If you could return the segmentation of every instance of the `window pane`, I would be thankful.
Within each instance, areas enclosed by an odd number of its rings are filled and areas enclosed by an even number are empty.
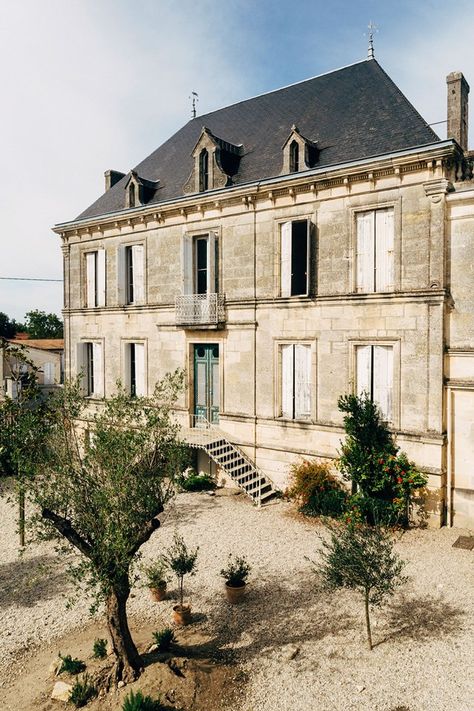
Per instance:
[[[307,221],[292,222],[291,270],[291,295],[305,295],[307,292],[307,274],[308,252]]]
[[[201,238],[196,241],[196,294],[206,294],[208,285],[208,275],[207,271],[208,263],[208,247],[207,238]]]

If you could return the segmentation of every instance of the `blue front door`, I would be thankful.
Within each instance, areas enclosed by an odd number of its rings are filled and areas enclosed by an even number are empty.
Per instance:
[[[219,376],[219,345],[204,344],[204,345],[194,345],[194,407],[197,423],[199,425],[199,418],[204,418],[208,421],[215,424],[219,423],[219,409],[220,399]]]

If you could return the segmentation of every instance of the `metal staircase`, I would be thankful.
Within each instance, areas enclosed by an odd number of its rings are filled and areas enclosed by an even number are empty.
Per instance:
[[[252,461],[240,448],[228,440],[226,433],[200,416],[194,416],[194,422],[195,426],[191,428],[182,428],[181,435],[190,447],[201,449],[206,452],[209,456],[231,479],[235,484],[251,498],[253,502],[259,506],[269,502],[275,493],[275,488],[269,479]]]

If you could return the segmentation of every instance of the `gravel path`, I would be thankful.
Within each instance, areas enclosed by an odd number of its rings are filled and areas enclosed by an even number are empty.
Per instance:
[[[185,593],[196,614],[195,625],[213,636],[217,647],[235,657],[247,682],[239,711],[347,711],[474,711],[474,684],[471,664],[474,657],[474,553],[450,547],[461,531],[452,529],[411,531],[397,537],[397,550],[408,563],[409,582],[388,607],[374,613],[374,651],[367,651],[361,600],[351,592],[323,593],[317,590],[308,557],[317,558],[319,524],[295,517],[289,504],[279,503],[258,511],[243,496],[214,496],[203,494],[180,494],[163,519],[163,526],[143,549],[144,559],[150,559],[168,545],[176,528],[191,546],[200,545],[197,574],[185,582]],[[2,552],[0,570],[0,684],[7,684],[19,653],[49,641],[88,621],[89,601],[82,600],[71,609],[64,608],[69,589],[63,570],[63,561],[50,567],[56,559],[51,543],[29,548],[20,560],[17,556],[14,509],[0,498],[0,519],[2,523]],[[230,551],[246,554],[252,566],[251,581],[244,605],[233,607],[224,602],[219,571]],[[174,600],[152,605],[145,589],[137,588],[130,602],[130,619],[149,622],[152,630],[169,623]]]

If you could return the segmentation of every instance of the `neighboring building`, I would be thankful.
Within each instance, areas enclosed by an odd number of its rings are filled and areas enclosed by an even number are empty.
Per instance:
[[[290,465],[301,456],[336,457],[343,432],[337,397],[349,391],[369,390],[396,432],[399,445],[429,475],[431,523],[474,523],[474,438],[471,428],[474,412],[474,187],[467,146],[467,84],[460,73],[448,76],[448,140],[440,140],[373,58],[233,105],[192,120],[128,174],[106,171],[106,193],[74,220],[55,226],[63,241],[65,293],[66,376],[85,370],[84,388],[93,399],[111,394],[119,377],[136,395],[149,393],[159,378],[178,367],[187,370],[187,388],[177,408],[184,426],[199,425],[185,435],[202,448],[200,466],[210,466],[208,456],[242,485],[264,475],[283,488]],[[204,418],[221,429],[215,436],[201,428]]]
[[[64,366],[64,339],[32,339],[17,338],[9,339],[9,343],[22,348],[24,354],[38,369],[38,383],[42,389],[47,390],[63,382]],[[24,364],[6,358],[2,349],[0,349],[0,389],[11,397],[15,397],[15,383],[21,370],[26,369]],[[12,370],[15,371],[12,378]]]

